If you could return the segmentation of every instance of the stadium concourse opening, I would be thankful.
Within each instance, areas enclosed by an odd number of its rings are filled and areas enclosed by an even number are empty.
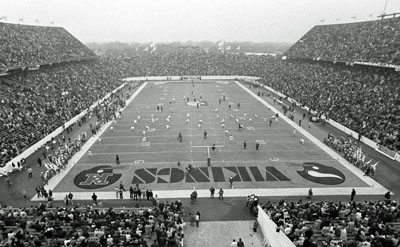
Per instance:
[[[66,169],[63,174],[50,180],[47,187],[53,191],[54,200],[64,200],[65,194],[72,191],[76,199],[88,199],[94,191],[102,200],[115,199],[115,186],[134,187],[149,189],[159,198],[187,198],[195,186],[199,197],[208,197],[210,186],[225,189],[225,197],[244,197],[253,193],[262,196],[286,196],[305,195],[311,186],[315,194],[334,195],[346,195],[352,188],[356,188],[359,195],[383,195],[386,189],[348,163],[314,137],[256,94],[250,90],[252,84],[244,84],[235,80],[180,80],[176,81],[147,81],[132,95],[116,120],[108,123],[92,138],[84,145],[82,150],[72,160],[74,165]],[[125,198],[129,198],[129,191],[125,191]],[[33,200],[43,200],[34,196]]]

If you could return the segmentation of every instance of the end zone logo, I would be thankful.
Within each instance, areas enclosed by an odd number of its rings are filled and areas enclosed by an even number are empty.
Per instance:
[[[345,181],[345,177],[343,173],[336,169],[332,167],[327,166],[317,163],[309,162],[307,162],[303,164],[304,171],[297,171],[298,174],[309,181],[321,184],[331,185],[335,185],[343,183]]]
[[[81,172],[75,177],[74,182],[75,185],[80,188],[87,189],[96,189],[105,187],[114,183],[120,179],[121,175],[122,174],[117,174],[113,173],[113,170],[111,166],[98,166]]]

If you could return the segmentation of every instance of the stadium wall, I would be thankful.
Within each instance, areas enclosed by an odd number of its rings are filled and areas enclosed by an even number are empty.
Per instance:
[[[263,234],[264,238],[264,240],[263,247],[295,247],[295,246],[291,240],[287,237],[285,233],[279,230],[278,232],[278,228],[276,225],[270,218],[263,209],[259,206],[257,206],[258,210],[258,214],[257,221]]]

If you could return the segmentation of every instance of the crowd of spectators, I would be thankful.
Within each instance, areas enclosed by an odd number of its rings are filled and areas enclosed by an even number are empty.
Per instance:
[[[171,247],[183,247],[183,225],[184,209],[181,201],[171,202],[165,202],[155,201],[154,206],[149,208],[113,209],[108,209],[88,207],[82,208],[77,206],[62,208],[47,207],[43,204],[30,208],[16,209],[0,208],[0,246],[6,246],[100,246],[122,246],[143,247],[148,246]]]
[[[399,102],[399,88],[397,84],[400,78],[400,73],[387,69],[356,66],[347,66],[342,64],[322,63],[298,61],[275,61],[265,68],[261,82],[299,102],[302,106],[306,106],[324,116],[335,121],[372,140],[395,151],[400,151],[400,138],[399,131],[400,125]]]
[[[293,58],[320,59],[328,61],[359,62],[375,63],[395,65],[400,65],[400,17],[387,19],[363,22],[315,26],[290,48],[285,54],[289,57]]]
[[[90,106],[120,85],[122,83],[119,69],[101,61],[88,61],[86,62],[77,62],[43,68],[35,71],[27,71],[14,73],[0,79],[3,94],[0,103],[0,131],[1,145],[0,143],[1,156],[0,163],[4,164],[20,153],[25,149],[50,133]]]
[[[25,25],[5,23],[0,22],[0,69],[8,69],[18,67],[26,67],[59,62],[64,61],[80,59],[90,57],[95,57],[94,53],[63,28],[59,27],[52,27]]]
[[[400,74],[390,69],[359,66],[349,66],[339,63],[310,62],[291,60],[283,60],[269,56],[250,56],[242,54],[200,53],[161,53],[103,57],[93,61],[73,62],[45,67],[35,71],[25,71],[13,73],[0,79],[3,97],[0,102],[1,154],[3,164],[20,153],[27,147],[67,121],[121,84],[120,78],[131,76],[212,75],[238,75],[257,76],[263,78],[261,82],[290,97],[313,110],[365,136],[381,145],[396,151],[400,150],[400,140],[399,88],[396,83],[400,78]]]
[[[400,203],[388,199],[381,201],[351,202],[319,201],[310,201],[286,202],[282,200],[278,203],[273,203],[269,202],[260,204],[261,207],[277,225],[278,229],[283,232],[294,242],[297,247],[304,246],[349,246],[360,247],[364,246],[373,247],[394,247],[399,245],[399,231],[398,224],[400,224]]]
[[[357,142],[352,142],[351,138],[347,138],[342,136],[335,136],[331,133],[329,133],[327,138],[324,141],[324,143],[334,149],[344,157],[348,161],[355,166],[363,171],[365,176],[374,176],[376,169],[376,167],[379,162],[371,163],[372,159],[366,161],[366,156]]]
[[[111,64],[119,64],[119,67],[132,76],[173,76],[196,75],[259,75],[263,70],[263,66],[266,65],[266,56],[251,56],[235,54],[211,53],[200,52],[198,53],[165,53],[143,54],[128,56],[110,56],[105,58]]]
[[[200,75],[239,75],[258,76],[262,78],[261,82],[290,97],[318,112],[371,139],[381,145],[396,151],[400,150],[398,100],[399,88],[395,83],[400,79],[400,74],[388,69],[368,68],[339,64],[296,61],[286,61],[266,56],[252,56],[233,54],[202,53],[196,54],[169,53],[161,54],[140,55],[128,57],[105,57],[96,61],[70,63],[36,71],[28,71],[1,78],[5,94],[1,101],[0,122],[2,137],[6,139],[1,144],[3,163],[16,155],[33,142],[44,136],[96,101],[121,83],[118,79],[125,76]]]

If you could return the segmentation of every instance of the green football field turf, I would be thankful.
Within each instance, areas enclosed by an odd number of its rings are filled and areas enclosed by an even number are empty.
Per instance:
[[[270,124],[271,117],[275,115],[273,111],[260,102],[233,81],[197,81],[193,83],[186,81],[171,81],[167,82],[149,82],[124,110],[121,117],[110,125],[90,149],[93,154],[93,158],[86,153],[55,187],[54,192],[112,191],[120,181],[127,187],[138,184],[154,190],[172,190],[208,189],[211,185],[216,188],[226,187],[232,175],[235,188],[297,188],[320,187],[367,187],[368,185],[315,144],[298,132],[294,133],[294,128],[279,117]],[[311,181],[300,174],[306,167],[314,169],[310,174],[317,177],[324,173],[326,175]],[[115,174],[122,174],[113,182],[107,179],[106,173],[110,167]],[[100,188],[92,185],[106,181],[109,182]],[[197,107],[196,104],[200,99],[208,104]],[[120,164],[116,166],[116,155],[120,156]],[[182,133],[182,142],[178,141],[178,133]],[[190,164],[192,168],[189,173],[186,169]],[[184,96],[190,98],[189,102],[184,101]],[[304,145],[300,144],[300,139],[305,139]],[[256,143],[260,143],[259,150],[256,150]],[[243,125],[243,129],[239,130],[239,123]],[[244,150],[244,140],[248,144]],[[210,148],[214,143],[215,151]],[[208,132],[205,139],[204,131]]]

